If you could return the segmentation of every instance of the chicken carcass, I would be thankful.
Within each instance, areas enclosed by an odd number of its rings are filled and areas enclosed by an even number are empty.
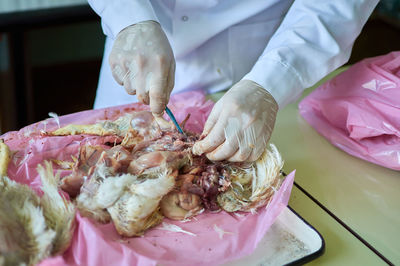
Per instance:
[[[212,162],[203,155],[197,156],[193,154],[192,147],[199,136],[188,132],[185,136],[176,131],[173,125],[162,119],[155,119],[150,112],[142,111],[126,114],[114,121],[103,121],[94,125],[68,126],[51,133],[51,135],[80,134],[114,135],[123,140],[113,144],[111,148],[105,145],[95,146],[82,145],[80,149],[79,157],[73,168],[72,173],[62,181],[61,187],[73,197],[77,196],[76,203],[82,215],[88,216],[100,222],[112,221],[120,234],[126,236],[137,236],[143,234],[145,230],[160,223],[163,217],[179,220],[189,218],[206,210],[214,211],[223,210],[231,212],[236,211],[255,211],[258,207],[266,205],[282,182],[280,171],[283,166],[283,162],[275,146],[271,145],[270,149],[266,150],[259,160],[253,163]]]
[[[42,183],[41,189],[43,193],[41,197],[28,186],[14,181],[6,176],[8,166],[10,159],[10,150],[4,142],[0,141],[0,256],[0,265],[35,265],[46,257],[61,254],[69,247],[73,233],[75,222],[75,206],[60,195],[57,186],[59,175],[54,175],[52,166],[50,162],[45,162],[44,167],[39,165],[37,169]]]

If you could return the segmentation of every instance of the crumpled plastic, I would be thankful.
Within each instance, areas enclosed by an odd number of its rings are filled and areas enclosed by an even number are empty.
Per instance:
[[[315,129],[337,147],[354,156],[382,166],[396,170],[400,170],[400,50],[385,55],[366,59],[354,65],[344,72],[319,87],[299,103],[300,115]]]
[[[77,224],[69,249],[62,255],[47,259],[41,262],[40,266],[61,265],[174,265],[218,265],[251,254],[268,229],[288,203],[294,178],[294,171],[287,176],[280,189],[274,194],[273,198],[266,208],[259,209],[257,214],[246,213],[230,214],[222,211],[218,213],[204,213],[187,222],[175,221],[164,219],[164,223],[177,225],[186,231],[196,235],[161,230],[162,224],[147,231],[143,237],[129,238],[124,238],[118,235],[112,224],[97,224],[89,219],[81,216],[77,212],[76,219]],[[84,143],[89,143],[93,145],[104,142],[107,137],[85,136],[65,136],[47,137],[39,135],[41,131],[50,131],[59,128],[57,119],[52,118],[26,127],[18,131],[6,133],[1,137],[10,148],[15,153],[9,167],[8,174],[11,179],[27,184],[35,190],[39,191],[40,185],[40,179],[36,170],[37,164],[47,159],[71,160],[71,155],[76,155],[80,146]],[[213,106],[212,101],[205,101],[204,93],[195,91],[178,94],[172,97],[169,106],[179,122],[185,118],[187,113],[192,114],[184,129],[199,133],[202,131],[205,121]],[[127,111],[148,109],[146,106],[137,103],[128,105],[96,110],[86,111],[59,117],[59,123],[61,127],[69,123],[82,124],[93,123],[99,120],[108,119],[115,119],[123,113]],[[62,176],[66,176],[69,172],[60,170]]]

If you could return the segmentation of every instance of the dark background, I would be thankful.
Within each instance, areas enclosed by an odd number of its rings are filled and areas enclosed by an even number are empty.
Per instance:
[[[18,129],[28,124],[48,118],[49,111],[62,115],[92,108],[95,95],[105,39],[100,24],[100,20],[91,10],[85,10],[80,17],[69,16],[65,19],[50,18],[50,22],[45,20],[34,25],[27,22],[21,23],[14,27],[6,26],[0,27],[0,133]],[[392,51],[400,50],[400,20],[392,15],[383,8],[374,12],[356,41],[348,64],[352,64],[364,58],[385,54]],[[22,55],[23,67],[14,68],[22,60],[14,57]],[[16,94],[16,88],[22,84],[24,89]]]

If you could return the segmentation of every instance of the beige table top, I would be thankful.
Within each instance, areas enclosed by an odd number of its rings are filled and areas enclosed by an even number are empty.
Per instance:
[[[286,107],[279,112],[275,129],[271,141],[277,145],[285,160],[285,168],[287,172],[297,169],[295,182],[311,195],[385,257],[395,264],[400,264],[400,172],[384,168],[351,156],[330,144],[327,140],[318,134],[298,113],[298,102]],[[305,94],[309,93],[313,89],[308,89]]]
[[[291,197],[289,204],[294,210],[321,233],[325,241],[325,253],[320,257],[310,262],[309,265],[385,265],[385,262],[382,260],[374,253],[341,225],[296,187],[293,187]]]

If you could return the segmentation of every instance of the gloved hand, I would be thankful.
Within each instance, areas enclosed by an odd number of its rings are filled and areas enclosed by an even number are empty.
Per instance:
[[[109,61],[113,76],[120,85],[123,85],[128,94],[132,95],[137,94],[138,100],[145,104],[150,104],[150,108],[153,114],[158,116],[162,114],[169,100],[169,97],[174,85],[175,65],[174,55],[168,40],[159,23],[152,21],[144,21],[130,26],[121,31],[117,36],[110,54]]]
[[[205,138],[195,143],[193,147],[193,153],[199,155],[205,153],[210,160],[226,160],[234,162],[239,162],[246,161],[251,162],[257,160],[263,152],[270,138],[275,122],[278,106],[273,97],[263,88],[255,82],[248,80],[241,80],[230,89],[216,104],[212,110],[207,120],[202,134]]]

